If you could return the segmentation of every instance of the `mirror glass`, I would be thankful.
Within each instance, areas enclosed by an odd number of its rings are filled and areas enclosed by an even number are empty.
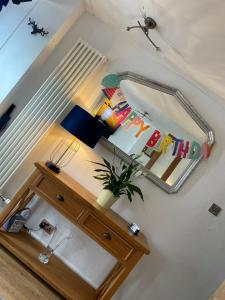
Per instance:
[[[120,85],[110,98],[110,105],[116,117],[117,122],[112,127],[112,121],[107,117],[107,113],[103,114],[103,118],[113,130],[107,140],[108,145],[114,145],[124,157],[128,157],[133,154],[138,155],[137,161],[143,166],[143,171],[147,176],[161,187],[168,192],[176,192],[183,183],[192,170],[201,159],[203,149],[203,145],[212,145],[214,140],[212,131],[207,124],[178,90],[163,85],[129,72],[119,74],[120,81]]]

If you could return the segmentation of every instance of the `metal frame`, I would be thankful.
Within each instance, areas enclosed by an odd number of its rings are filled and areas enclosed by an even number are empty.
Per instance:
[[[183,95],[179,90],[155,81],[149,79],[145,77],[129,71],[125,71],[127,72],[118,73],[119,78],[122,80],[128,79],[135,82],[174,96],[185,110],[198,125],[207,136],[207,144],[213,145],[215,141],[214,133],[212,129],[199,113],[196,110],[193,106]],[[148,175],[144,176],[149,179],[153,182],[158,186],[168,193],[176,193],[184,183],[192,172],[198,165],[202,158],[201,156],[199,159],[191,161],[173,185],[171,186],[166,183],[159,178],[150,171],[147,168],[143,167],[143,173]],[[131,161],[130,155],[128,155],[117,147],[116,148],[118,155],[126,161]],[[102,141],[105,146],[110,149],[114,149],[115,145],[103,137]]]

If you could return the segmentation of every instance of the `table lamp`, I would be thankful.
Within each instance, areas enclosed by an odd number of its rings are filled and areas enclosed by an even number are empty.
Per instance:
[[[73,139],[68,144],[61,141],[57,147],[54,150],[49,161],[46,162],[46,166],[50,169],[56,173],[60,173],[60,169],[66,165],[71,160],[73,156],[79,149],[79,140],[87,145],[93,149],[102,136],[104,136],[106,129],[104,124],[96,117],[94,117],[82,108],[80,106],[76,105],[64,119],[61,123],[61,127],[68,131],[69,133],[73,135]]]

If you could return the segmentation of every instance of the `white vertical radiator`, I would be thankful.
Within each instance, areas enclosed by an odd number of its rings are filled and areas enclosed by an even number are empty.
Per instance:
[[[55,69],[32,98],[10,126],[0,138],[0,191],[6,183],[44,134],[70,103],[73,95],[75,95],[82,83],[99,68],[106,62],[106,58],[96,50],[83,41],[79,40]]]

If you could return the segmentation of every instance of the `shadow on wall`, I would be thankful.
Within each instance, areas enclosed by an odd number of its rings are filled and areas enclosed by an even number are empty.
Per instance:
[[[155,280],[165,267],[166,262],[163,256],[159,252],[159,251],[152,246],[152,242],[149,241],[151,251],[150,256],[146,256],[142,258],[134,270],[130,274],[127,279],[124,283],[122,288],[118,291],[112,299],[114,300],[119,299],[127,300],[132,299],[139,299],[140,295],[142,295],[142,299],[144,299],[143,295],[144,291],[149,291],[149,288]],[[146,300],[150,300],[147,297]]]
[[[142,232],[147,239],[150,246],[150,250],[151,252],[149,256],[145,256],[140,260],[138,264],[134,269],[129,275],[127,279],[123,284],[122,288],[118,291],[112,299],[117,300],[124,299],[122,300],[139,299],[141,294],[149,290],[149,286],[153,285],[153,283],[159,275],[166,268],[167,264],[166,260],[159,250],[155,247],[150,235],[151,235],[151,231],[147,222],[148,218],[152,218],[152,211],[149,206],[151,200],[148,193],[146,193],[146,189],[143,189],[144,195],[146,200],[144,203],[136,196],[131,204],[126,197],[122,197],[113,205],[113,209],[123,217],[130,223],[133,222],[137,223],[140,227]],[[145,181],[149,187],[149,180],[142,178],[138,178],[137,181]],[[148,298],[144,298],[142,294],[142,299],[150,300]],[[159,189],[155,185],[154,188]]]

